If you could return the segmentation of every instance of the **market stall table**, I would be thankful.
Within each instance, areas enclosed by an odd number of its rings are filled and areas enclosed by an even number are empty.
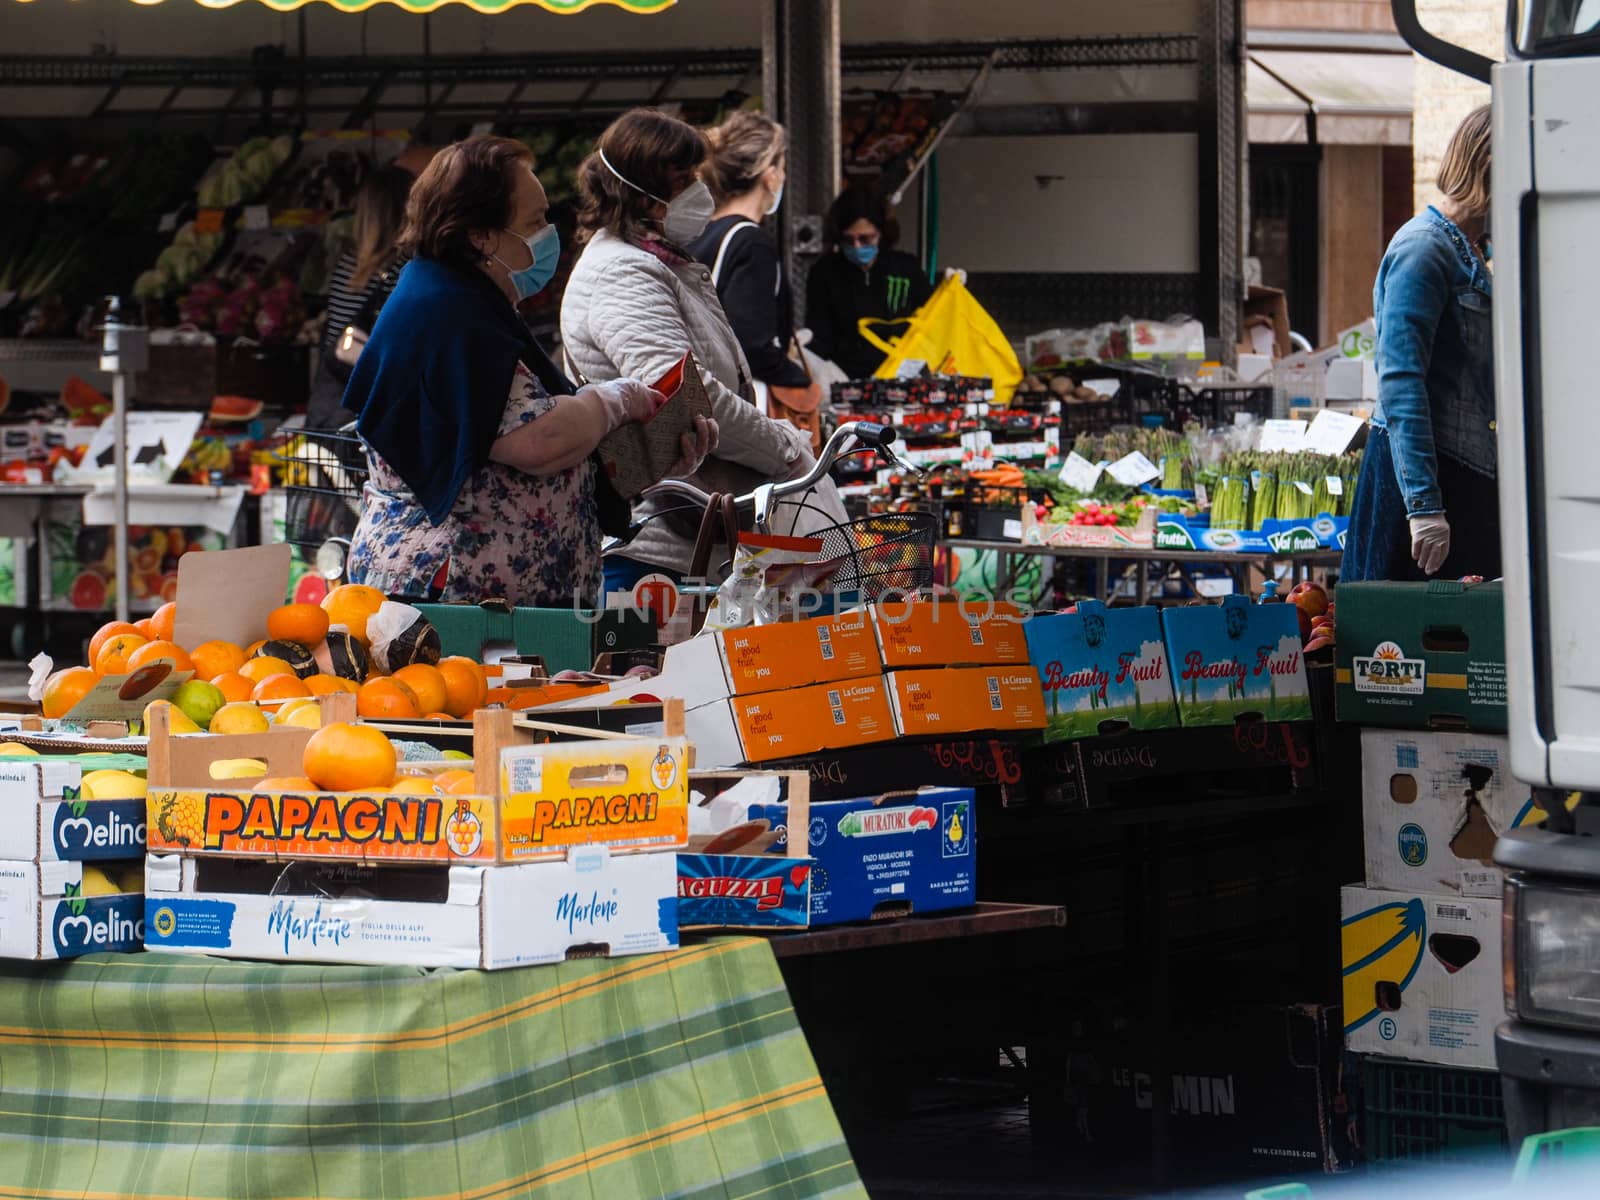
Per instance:
[[[1187,567],[1200,563],[1225,567],[1233,577],[1236,592],[1248,592],[1246,573],[1254,566],[1271,576],[1282,564],[1290,567],[1294,584],[1305,578],[1310,568],[1337,566],[1343,557],[1340,550],[1258,553],[1103,547],[1031,545],[1005,540],[940,539],[941,549],[987,551],[1000,556],[995,594],[1004,594],[1016,573],[1010,560],[1019,557],[1073,558],[1091,560],[1095,562],[1095,597],[1110,602],[1114,600],[1109,575],[1111,561],[1133,563],[1121,579],[1135,578],[1135,604],[1149,604],[1161,598],[1159,591],[1152,591],[1151,564],[1174,566],[1191,588],[1201,595]]]
[[[88,956],[63,964],[6,963],[0,974],[0,1079],[8,1117],[0,1138],[0,1173],[8,1197],[94,1195],[227,1198],[511,1196],[583,1197],[865,1194],[766,941],[718,936],[673,953],[495,972],[271,964],[162,954]]]

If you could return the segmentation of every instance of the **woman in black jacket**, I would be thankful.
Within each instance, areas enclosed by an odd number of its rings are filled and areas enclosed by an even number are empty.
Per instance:
[[[777,245],[760,223],[780,206],[786,174],[787,134],[781,125],[758,113],[739,110],[705,133],[712,152],[700,171],[718,206],[702,235],[688,249],[710,269],[722,306],[750,365],[753,378],[769,385],[804,388],[810,383],[804,368],[790,356],[793,340],[793,300],[783,275]]]
[[[812,267],[807,280],[807,321],[812,333],[809,349],[818,356],[832,361],[852,379],[869,378],[885,359],[882,351],[860,336],[858,321],[863,318],[903,322],[927,301],[932,292],[927,274],[915,256],[895,249],[899,224],[889,215],[883,197],[865,186],[848,187],[834,202],[827,216],[827,233],[836,252],[825,255]],[[892,336],[895,330],[879,330],[883,336]]]

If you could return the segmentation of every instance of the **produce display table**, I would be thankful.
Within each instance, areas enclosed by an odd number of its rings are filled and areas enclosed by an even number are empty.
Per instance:
[[[9,1197],[359,1198],[726,1196],[865,1196],[768,943],[759,938],[717,937],[667,955],[578,960],[555,966],[493,972],[271,964],[169,955],[95,955],[60,964],[7,963],[0,973],[0,1096],[7,1114],[0,1140],[0,1192]]]
[[[1163,574],[1152,575],[1151,564],[1174,567],[1190,587],[1200,594],[1188,567],[1200,563],[1226,568],[1233,577],[1236,592],[1249,593],[1247,571],[1256,567],[1270,576],[1282,565],[1290,566],[1294,584],[1303,580],[1312,567],[1337,566],[1343,557],[1340,550],[1282,553],[1256,553],[1099,547],[1039,546],[1006,540],[942,539],[939,544],[942,549],[988,551],[1000,556],[995,594],[1003,594],[1016,573],[1012,559],[1028,557],[1091,559],[1095,564],[1095,595],[1108,603],[1115,599],[1110,578],[1110,565],[1113,561],[1131,564],[1119,577],[1119,582],[1131,579],[1135,582],[1135,604],[1149,604],[1161,599],[1160,585]]]

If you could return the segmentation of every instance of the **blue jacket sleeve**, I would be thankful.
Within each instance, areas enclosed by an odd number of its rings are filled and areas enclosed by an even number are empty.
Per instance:
[[[1436,453],[1426,381],[1438,324],[1453,295],[1448,261],[1431,246],[1425,236],[1405,231],[1391,243],[1380,266],[1374,290],[1374,310],[1377,333],[1378,394],[1382,416],[1389,433],[1396,475],[1409,517],[1441,513],[1444,509],[1438,478]]]

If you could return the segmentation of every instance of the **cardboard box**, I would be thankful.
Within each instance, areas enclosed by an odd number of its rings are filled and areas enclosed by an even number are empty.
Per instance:
[[[958,600],[914,600],[872,604],[871,615],[883,663],[886,668],[1006,665],[1026,663],[1029,657],[1025,628],[1028,615],[1016,606],[1002,601],[981,605]]]
[[[0,807],[8,816],[0,826],[0,860],[44,862],[117,860],[141,856],[145,850],[145,799],[83,801],[80,796],[82,766],[73,759],[41,758],[33,761],[0,761]]]
[[[816,864],[811,875],[811,925],[818,926],[965,907],[976,904],[976,806],[971,789],[926,788],[871,798],[818,802],[809,805],[807,851]],[[787,844],[792,816],[785,804],[750,807],[748,816],[783,831],[781,842]]]
[[[1242,718],[1267,722],[1311,720],[1311,704],[1295,606],[1288,604],[1253,604],[1244,596],[1230,595],[1219,604],[1164,609],[1161,615],[1180,720],[1184,726],[1233,725]]]
[[[896,731],[903,736],[936,736],[977,732],[1043,729],[1047,723],[1037,670],[1026,665],[1003,667],[969,667],[938,670],[906,670],[890,672],[885,678],[890,691]]]
[[[763,694],[720,700],[691,709],[685,716],[688,735],[696,749],[697,765],[710,769],[758,763],[892,740],[896,732],[888,685],[881,675]]]
[[[1270,330],[1270,337],[1264,345],[1258,345],[1247,336],[1247,344],[1254,352],[1269,353],[1276,358],[1283,358],[1291,353],[1290,327],[1286,294],[1280,289],[1250,284],[1242,308],[1241,330],[1247,330],[1253,325],[1259,324]]]
[[[814,864],[802,842],[785,842],[766,820],[757,819],[715,834],[691,835],[687,849],[677,855],[679,928],[704,927],[768,930],[803,929],[811,923],[811,880]],[[748,788],[751,781],[769,785],[767,790],[788,809],[793,824],[809,827],[809,780],[803,772],[697,772],[690,774],[694,803],[708,808],[715,799],[739,802],[735,788]]]
[[[149,949],[275,960],[495,969],[563,961],[574,948],[611,957],[668,950],[678,946],[675,855],[611,856],[604,847],[585,847],[564,860],[514,866],[372,866],[326,862],[269,863],[260,861],[150,856],[144,914]]]
[[[1504,1018],[1501,943],[1501,900],[1488,898],[1431,896],[1353,886],[1342,889],[1343,1003],[1346,1043],[1350,1050],[1454,1066],[1495,1069],[1494,1030]]]
[[[1500,897],[1503,875],[1491,864],[1495,842],[1506,830],[1542,821],[1546,813],[1536,807],[1529,787],[1511,777],[1508,741],[1504,737],[1466,733],[1366,731],[1361,735],[1363,819],[1366,854],[1366,882],[1369,887],[1426,893]]]
[[[1078,807],[1177,802],[1212,789],[1233,793],[1276,794],[1315,786],[1312,725],[1302,722],[1252,722],[1236,729],[1216,726],[1126,732],[1046,745],[1027,755],[1026,784],[1031,801],[1038,792],[1039,802]]]
[[[978,737],[913,741],[902,739],[890,743],[823,752],[769,763],[770,770],[798,770],[809,775],[812,799],[842,799],[889,792],[913,779],[926,786],[966,787],[996,787],[1003,792],[1024,782],[1019,738]]]
[[[650,645],[657,641],[656,625],[648,616],[628,609],[597,611],[570,608],[546,609],[522,607],[510,608],[503,604],[417,604],[418,608],[439,633],[443,655],[463,655],[483,662],[509,653],[542,655],[551,672],[589,669],[598,654]]]
[[[1079,601],[1075,612],[1033,616],[1025,628],[1031,661],[1039,674],[1048,716],[1047,742],[1125,730],[1176,727],[1179,722],[1158,609],[1151,607],[1109,609],[1097,600]]]
[[[94,952],[131,952],[143,949],[144,928],[142,895],[137,892],[82,896],[84,864],[78,861],[29,862],[0,860],[0,957],[34,960],[61,959]]]
[[[1343,584],[1337,591],[1339,635],[1336,646],[1336,706],[1338,719],[1359,724],[1418,729],[1447,728],[1503,733],[1507,727],[1503,587],[1499,581],[1475,584],[1437,580],[1425,583],[1369,582]]]

